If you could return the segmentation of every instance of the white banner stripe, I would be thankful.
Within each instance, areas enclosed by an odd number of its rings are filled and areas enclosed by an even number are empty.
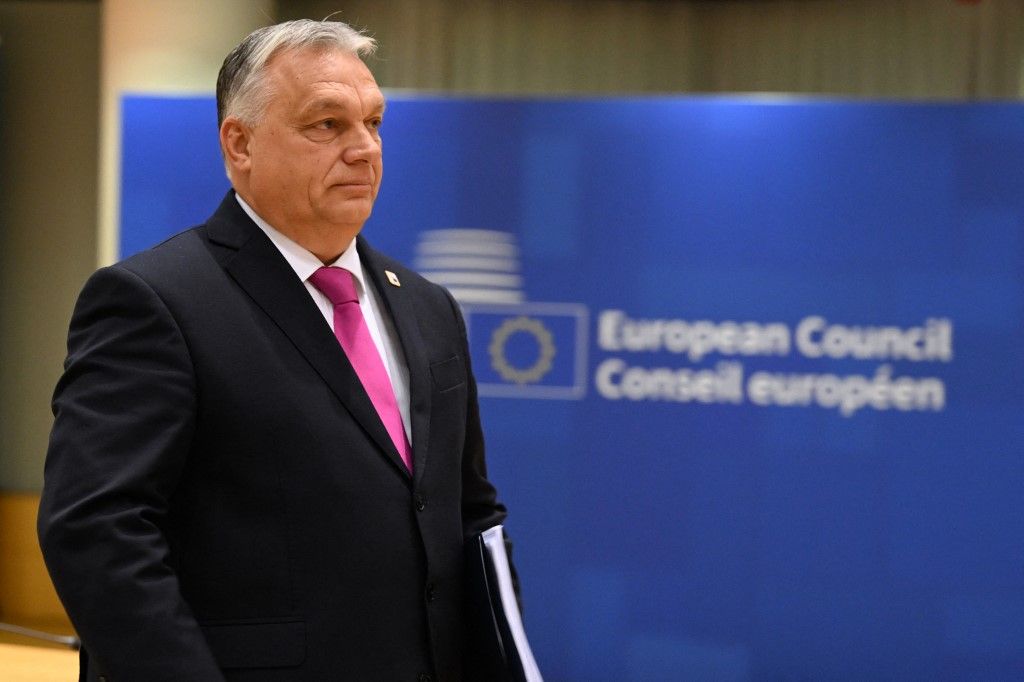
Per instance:
[[[422,275],[432,281],[445,285],[474,285],[518,289],[522,288],[522,277],[518,275],[481,272],[449,271],[421,271]]]
[[[483,289],[464,287],[450,287],[449,291],[455,299],[461,303],[521,303],[523,300],[523,296],[520,292],[492,289]]]
[[[515,243],[515,234],[492,230],[465,228],[450,228],[425,231],[421,233],[421,239],[426,240],[467,240],[465,239],[496,241],[511,243]]]
[[[424,255],[476,255],[512,258],[518,256],[518,248],[512,244],[489,242],[459,241],[446,241],[442,242],[432,241],[423,241],[418,246],[418,252]]]
[[[429,256],[416,258],[416,267],[421,270],[476,270],[498,272],[514,273],[519,271],[519,263],[514,259],[477,257],[463,256]]]

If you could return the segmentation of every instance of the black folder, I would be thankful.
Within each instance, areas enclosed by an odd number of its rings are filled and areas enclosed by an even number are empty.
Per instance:
[[[498,525],[473,538],[466,546],[466,562],[464,578],[467,642],[465,679],[470,682],[543,682],[525,634],[512,581],[511,572],[505,548],[503,527]]]

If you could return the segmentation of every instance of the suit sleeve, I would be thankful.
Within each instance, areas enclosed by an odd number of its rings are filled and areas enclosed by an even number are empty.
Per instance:
[[[47,455],[38,529],[44,557],[57,591],[89,654],[90,664],[112,680],[174,680],[217,681],[224,680],[196,621],[182,597],[170,560],[166,531],[168,507],[186,461],[195,424],[196,385],[186,342],[169,309],[146,282],[122,266],[99,270],[85,285],[72,317],[65,370],[53,397],[54,424]]]
[[[484,442],[479,410],[476,382],[472,371],[467,332],[461,310],[450,294],[446,291],[457,321],[465,360],[468,385],[466,437],[463,450],[462,469],[463,500],[462,505],[464,542],[473,538],[481,532],[503,522],[507,516],[507,509],[497,499],[497,492],[487,477]],[[509,558],[515,593],[522,611],[522,603],[518,575],[512,562],[512,544],[506,531],[506,551]]]
[[[465,436],[462,454],[462,509],[464,538],[468,540],[484,530],[503,522],[508,513],[505,508],[497,499],[497,492],[487,478],[483,436],[479,411],[476,384],[472,371],[465,325],[460,309],[449,293],[445,291],[457,322],[462,354],[464,358],[468,385]]]

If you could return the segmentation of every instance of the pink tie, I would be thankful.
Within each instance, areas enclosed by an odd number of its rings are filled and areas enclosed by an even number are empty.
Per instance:
[[[332,267],[321,267],[309,278],[310,282],[330,300],[334,308],[334,332],[407,468],[412,471],[411,450],[391,383],[377,348],[373,341],[359,305],[353,276],[348,270]]]

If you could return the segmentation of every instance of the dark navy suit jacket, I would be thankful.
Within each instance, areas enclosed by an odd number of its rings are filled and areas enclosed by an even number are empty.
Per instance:
[[[70,325],[67,362],[53,400],[54,419],[38,525],[42,548],[56,588],[83,642],[83,679],[137,682],[231,680],[459,681],[462,677],[462,560],[464,539],[503,520],[506,513],[486,475],[477,400],[461,313],[449,293],[357,241],[362,261],[393,322],[409,369],[414,475],[408,473],[334,335],[292,269],[229,193],[209,222],[93,275],[80,296]],[[384,270],[395,272],[401,286],[390,284]]]

